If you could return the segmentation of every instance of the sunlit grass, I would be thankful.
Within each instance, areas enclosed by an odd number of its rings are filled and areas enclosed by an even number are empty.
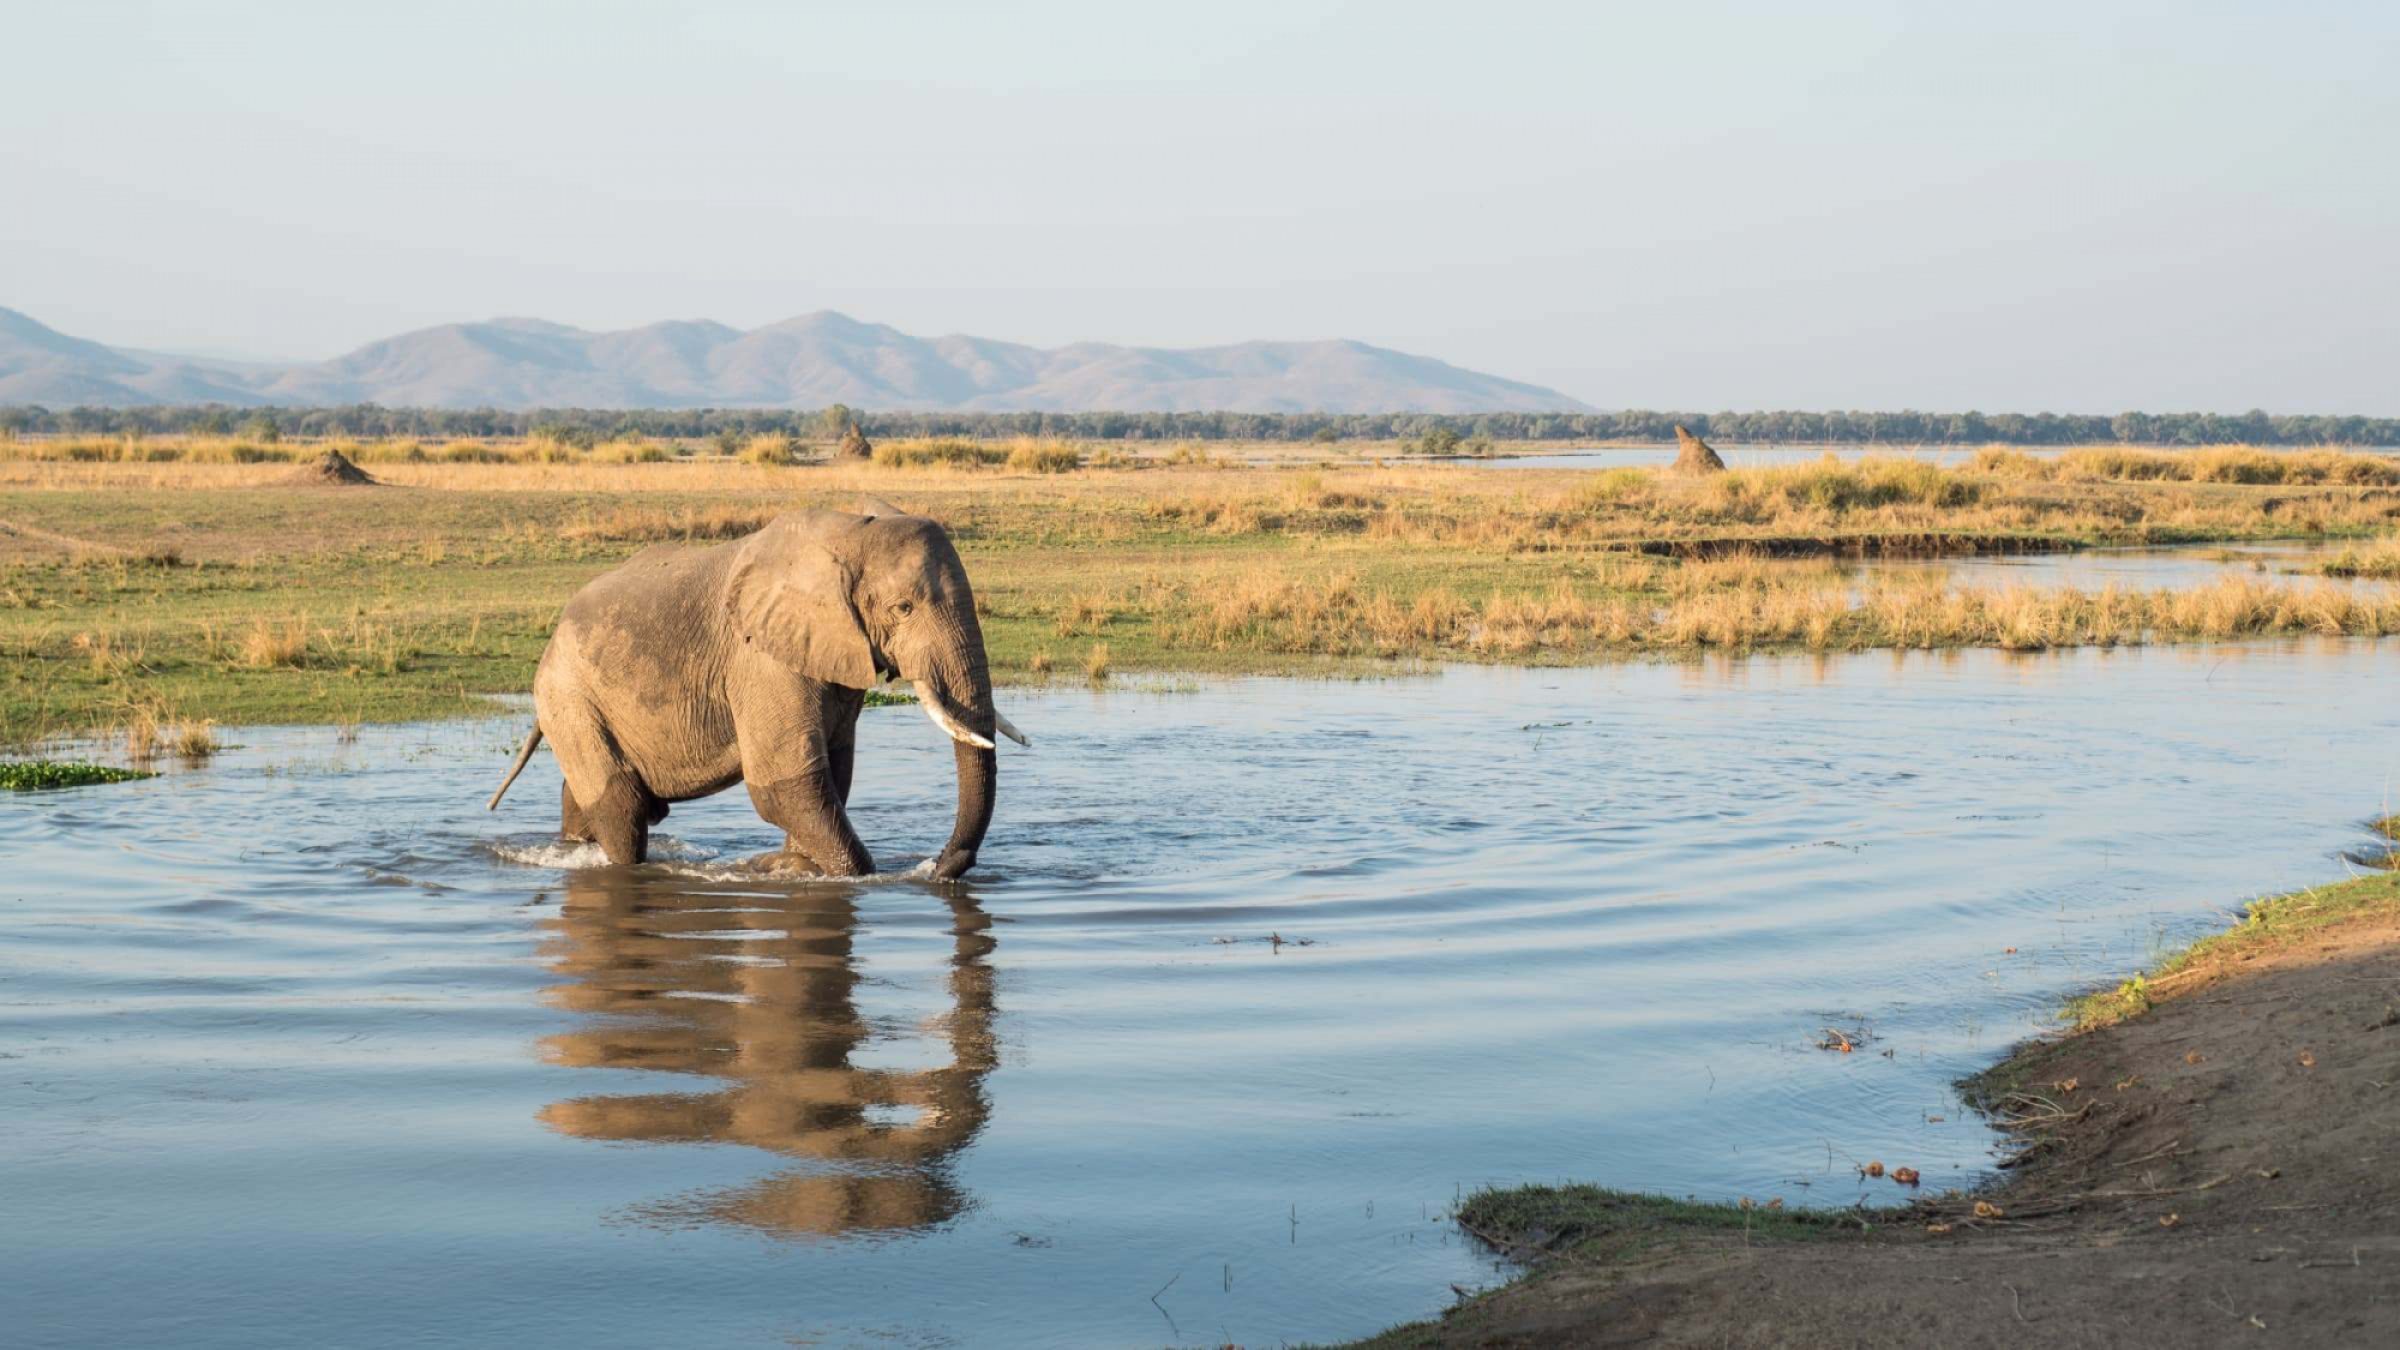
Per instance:
[[[389,487],[293,490],[281,460],[0,459],[0,739],[118,724],[137,702],[219,722],[383,720],[468,710],[480,691],[522,691],[562,602],[584,581],[644,546],[738,539],[784,511],[880,497],[944,521],[969,562],[995,674],[1006,682],[1079,666],[1103,643],[1110,671],[1323,672],[1398,659],[1549,663],[1768,649],[1988,646],[2017,649],[2395,630],[2389,590],[2243,576],[2183,594],[1957,587],[1940,575],[1865,575],[1851,557],[2210,539],[2353,537],[2358,558],[2383,557],[2400,508],[2389,488],[2160,481],[2047,481],[1895,460],[1803,464],[1676,481],[1650,470],[1492,472],[1453,466],[1239,465],[1222,456],[1144,447],[1139,469],[1022,470],[1006,441],[912,463],[747,464],[710,446],[663,461],[629,449],[613,463],[572,447],[547,460],[522,445],[365,442],[349,446]]]
[[[2387,537],[2363,546],[2350,546],[2320,564],[2317,570],[2323,575],[2335,577],[2400,580],[2400,537]]]

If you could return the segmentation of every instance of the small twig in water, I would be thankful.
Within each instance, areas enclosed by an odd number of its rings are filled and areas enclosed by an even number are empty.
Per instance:
[[[2020,1290],[2013,1284],[2004,1285],[2012,1294],[2012,1311],[2019,1322],[2024,1323],[2028,1321],[2022,1312]]]
[[[1180,1277],[1179,1270],[1149,1298],[1153,1304],[1169,1322],[1171,1333],[1180,1339],[1180,1333],[1170,1313],[1159,1302],[1159,1297],[1175,1284]]]

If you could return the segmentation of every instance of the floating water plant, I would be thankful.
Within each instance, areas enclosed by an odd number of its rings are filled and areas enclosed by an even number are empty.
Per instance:
[[[153,777],[152,773],[88,763],[33,760],[0,762],[0,789],[15,791],[31,791],[131,781]]]

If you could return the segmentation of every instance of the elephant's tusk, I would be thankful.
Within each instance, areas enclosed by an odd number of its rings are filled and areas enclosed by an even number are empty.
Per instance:
[[[1006,716],[995,709],[995,722],[999,732],[1023,747],[1030,748],[1030,741]]]
[[[948,711],[943,701],[924,680],[917,680],[914,684],[919,703],[932,721],[954,740],[980,749],[989,750],[995,748],[993,741],[976,733],[955,719]]]

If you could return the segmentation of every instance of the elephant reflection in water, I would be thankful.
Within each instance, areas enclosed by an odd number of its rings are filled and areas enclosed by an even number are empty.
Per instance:
[[[945,1053],[949,1063],[921,1071],[852,1067],[850,1060],[876,1036],[855,1003],[861,975],[853,953],[860,888],[823,882],[786,895],[606,869],[573,873],[542,953],[568,981],[545,992],[552,1004],[590,1017],[590,1025],[544,1040],[545,1058],[562,1065],[685,1073],[727,1082],[688,1092],[574,1098],[544,1108],[541,1121],[566,1135],[595,1140],[742,1144],[826,1164],[643,1208],[642,1217],[670,1224],[726,1222],[793,1237],[921,1228],[953,1218],[965,1205],[947,1163],[978,1134],[990,1110],[981,1080],[996,1064],[989,917],[964,895],[949,896],[954,942],[945,976],[949,1010],[922,1025],[924,1046]]]

